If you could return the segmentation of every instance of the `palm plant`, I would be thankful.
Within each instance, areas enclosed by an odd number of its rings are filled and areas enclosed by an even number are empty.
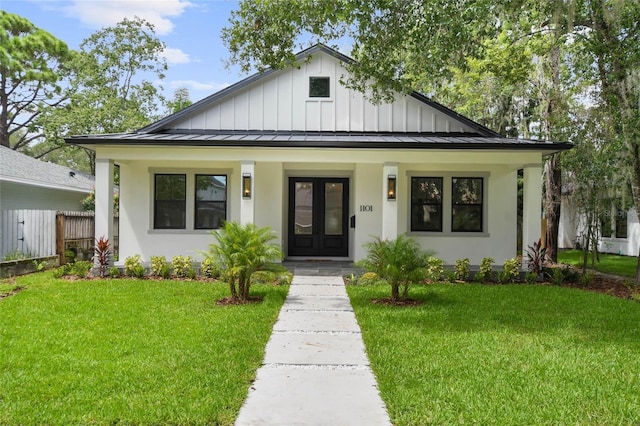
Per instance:
[[[425,277],[428,257],[436,253],[425,253],[415,240],[404,235],[400,235],[395,240],[383,240],[379,238],[365,245],[368,251],[367,256],[359,262],[360,266],[370,272],[374,272],[380,277],[387,281],[391,286],[392,300],[396,301],[407,298],[409,287],[411,283],[422,281]]]
[[[248,299],[252,276],[255,272],[265,270],[273,270],[277,268],[273,261],[283,259],[283,253],[279,245],[272,242],[278,237],[269,227],[259,228],[252,224],[243,225],[233,222],[225,222],[224,226],[219,230],[211,232],[218,244],[210,244],[207,256],[214,260],[224,279],[228,282],[232,299],[245,301]]]

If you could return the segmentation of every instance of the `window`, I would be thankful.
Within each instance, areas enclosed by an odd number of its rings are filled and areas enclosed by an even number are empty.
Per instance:
[[[227,175],[195,175],[195,221],[194,225],[195,229],[213,229],[220,228],[226,219],[227,179]]]
[[[442,224],[442,198],[443,178],[439,177],[411,177],[411,231],[424,231],[441,232],[443,227]]]
[[[154,229],[184,229],[186,226],[186,175],[182,174],[155,174],[154,197]]]
[[[330,77],[309,77],[309,97],[322,97],[326,98],[330,97]]]
[[[627,212],[620,208],[616,208],[615,227],[615,238],[627,238]]]
[[[452,180],[452,210],[451,214],[452,224],[452,232],[483,232],[483,178],[470,178],[454,177]]]

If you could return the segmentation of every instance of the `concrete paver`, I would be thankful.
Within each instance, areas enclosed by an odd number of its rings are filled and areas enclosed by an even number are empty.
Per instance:
[[[377,388],[375,377],[370,369],[360,331],[341,277],[295,275],[287,297],[266,348],[265,357],[235,424],[239,426],[256,425],[308,425],[312,426],[331,425],[391,425],[390,420]]]

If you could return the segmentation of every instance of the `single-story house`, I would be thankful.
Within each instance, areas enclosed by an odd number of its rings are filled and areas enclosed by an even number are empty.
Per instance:
[[[369,102],[361,93],[346,88],[339,82],[347,73],[345,65],[353,60],[323,45],[317,45],[298,54],[298,67],[263,72],[247,78],[146,127],[131,133],[72,136],[66,141],[96,151],[96,235],[112,235],[110,198],[114,163],[120,166],[120,259],[139,253],[146,261],[152,256],[196,255],[214,241],[209,232],[228,220],[271,227],[277,234],[287,259],[359,260],[366,254],[364,244],[376,237],[390,239],[407,232],[426,249],[433,249],[448,265],[465,256],[474,264],[491,255],[497,264],[517,255],[517,170],[524,170],[523,238],[525,247],[539,239],[541,227],[541,176],[543,156],[570,148],[571,144],[506,138],[416,92],[397,96],[394,102],[378,105]]]
[[[627,210],[619,208],[614,208],[610,215],[604,218],[598,238],[598,252],[617,254],[628,256],[637,256],[640,245],[640,222],[636,211],[633,207]],[[571,202],[570,193],[562,198],[558,243],[560,249],[584,248],[584,236],[586,228],[582,217]]]
[[[82,207],[81,201],[94,190],[94,178],[90,174],[52,163],[41,161],[6,147],[0,145],[0,210],[47,210],[80,211]]]

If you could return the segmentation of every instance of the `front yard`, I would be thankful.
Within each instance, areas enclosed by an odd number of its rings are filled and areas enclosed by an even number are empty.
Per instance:
[[[369,357],[393,423],[397,425],[460,424],[504,425],[574,425],[637,424],[640,417],[640,327],[640,303],[580,290],[553,286],[454,284],[413,286],[409,297],[423,301],[419,307],[403,307],[372,304],[370,300],[389,297],[389,286],[348,286],[348,291],[360,325]]]
[[[5,285],[4,291],[19,285],[26,288],[17,294],[0,300],[0,424],[22,425],[37,424],[57,425],[86,424],[232,424],[247,394],[247,390],[264,355],[264,348],[287,292],[287,286],[278,287],[255,285],[251,293],[265,297],[262,303],[217,307],[216,301],[228,295],[228,285],[190,281],[161,281],[128,279],[71,281],[53,278],[49,272],[20,277],[14,285]]]

